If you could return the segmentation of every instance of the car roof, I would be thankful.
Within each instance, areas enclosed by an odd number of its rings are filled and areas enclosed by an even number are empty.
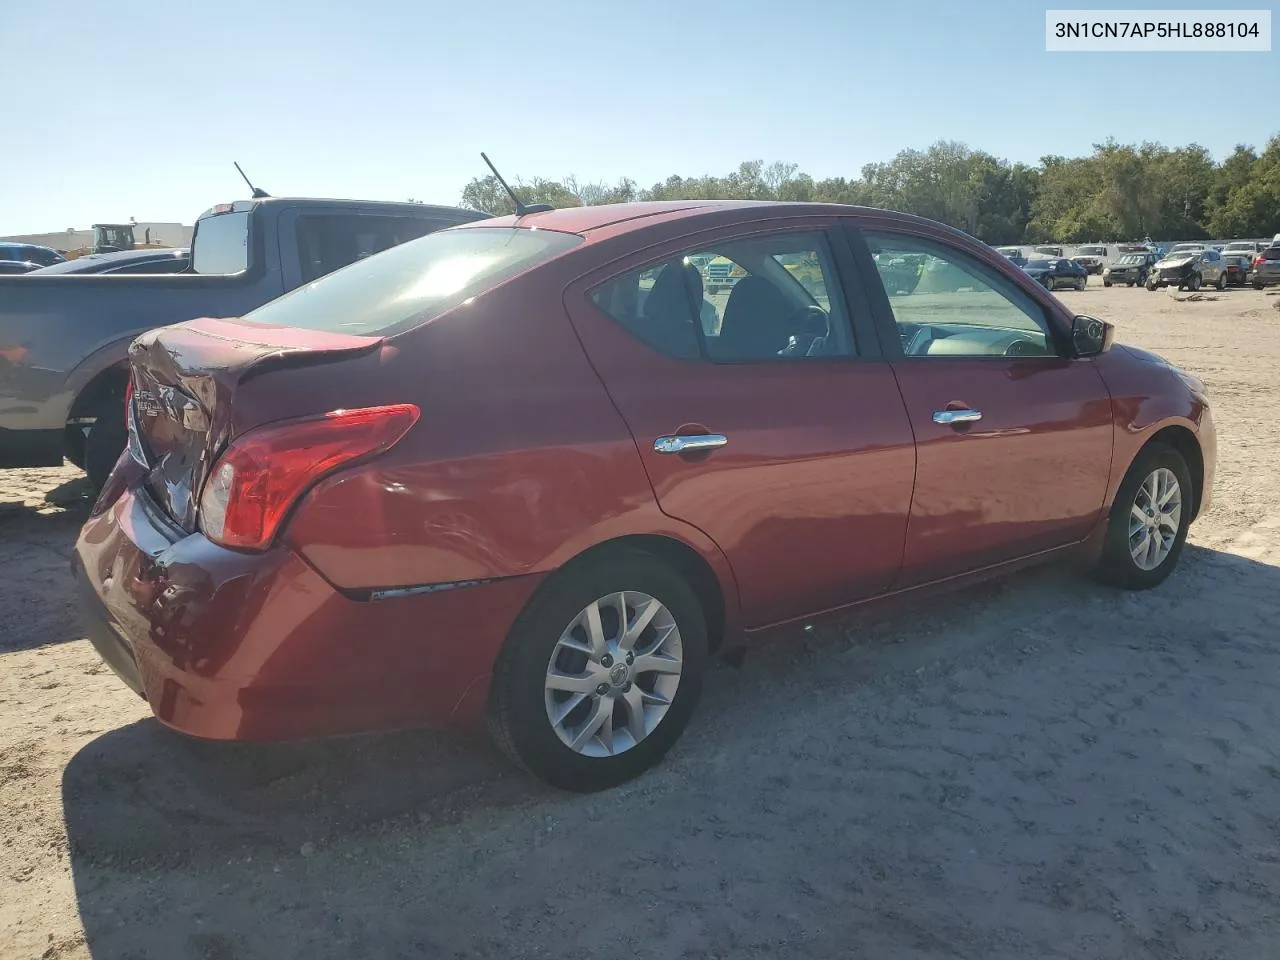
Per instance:
[[[57,253],[56,249],[48,246],[21,241],[0,240],[0,246],[29,250],[39,250],[53,253]]]
[[[707,226],[762,218],[777,219],[808,216],[868,216],[911,224],[923,224],[938,232],[961,233],[947,226],[912,215],[876,208],[840,204],[737,200],[686,200],[682,201],[650,201],[563,208],[526,214],[521,217],[510,215],[460,225],[454,229],[513,227],[544,229],[581,235],[589,242],[676,221],[687,221],[690,229],[696,229],[699,221],[708,220]]]
[[[127,264],[147,262],[158,262],[189,257],[189,248],[146,248],[140,249],[89,254],[80,257],[42,268],[41,273],[73,273],[106,271]]]
[[[397,213],[417,217],[434,214],[450,219],[486,219],[490,216],[481,212],[459,207],[395,201],[372,201],[349,199],[305,197],[269,197],[249,200],[240,200],[212,207],[200,214],[198,221],[219,212],[242,212],[251,210],[258,206],[282,205],[296,207],[348,208],[367,212],[371,210],[391,214]],[[223,207],[230,208],[218,211]]]

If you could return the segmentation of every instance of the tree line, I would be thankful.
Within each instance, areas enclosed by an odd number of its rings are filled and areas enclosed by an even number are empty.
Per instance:
[[[1153,238],[1197,239],[1271,236],[1280,230],[1280,134],[1260,152],[1241,144],[1219,164],[1200,144],[1171,148],[1158,143],[1121,144],[1109,139],[1084,157],[1044,156],[1038,165],[1009,162],[954,141],[940,141],[924,150],[903,150],[888,162],[866,164],[857,178],[834,177],[816,180],[792,163],[747,161],[725,176],[670,177],[645,189],[627,177],[614,183],[580,182],[572,176],[556,180],[537,178],[512,184],[522,201],[562,207],[643,200],[740,199],[829,202],[873,206],[921,215],[957,227],[990,244],[1105,241]],[[473,179],[463,190],[462,205],[493,214],[511,214],[514,205],[493,176]]]

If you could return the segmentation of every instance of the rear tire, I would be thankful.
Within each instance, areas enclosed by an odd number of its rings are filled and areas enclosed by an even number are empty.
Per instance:
[[[101,490],[127,443],[127,432],[124,420],[123,403],[106,402],[96,412],[96,421],[90,428],[84,442],[83,467],[94,490]]]
[[[1148,590],[1163,581],[1176,566],[1184,545],[1192,515],[1194,491],[1186,461],[1174,448],[1154,442],[1143,448],[1135,459],[1120,486],[1110,513],[1104,546],[1097,571],[1098,578],[1108,584],[1130,590]],[[1176,483],[1176,490],[1169,492],[1170,476]],[[1176,519],[1171,510],[1176,501]]]
[[[1260,291],[1264,289],[1265,285],[1266,284],[1256,281],[1252,284],[1254,289]]]
[[[705,615],[693,589],[679,573],[653,555],[633,548],[619,548],[562,569],[537,593],[513,625],[496,664],[490,698],[489,722],[492,739],[513,761],[546,782],[562,789],[585,792],[610,788],[633,778],[657,764],[683,732],[699,698],[709,651]],[[679,666],[674,688],[667,660],[666,672],[632,673],[620,687],[612,673],[625,662],[615,642],[622,637],[615,605],[602,601],[624,595],[630,622],[653,600],[660,605],[652,620],[666,622],[664,640],[651,622],[634,642],[634,649],[667,656],[674,649]],[[608,658],[563,643],[589,643],[587,612],[595,607]],[[641,737],[631,735],[632,702],[626,698],[633,688],[643,695]],[[551,669],[572,680],[590,677],[581,691],[569,692],[566,686],[548,690]],[[596,713],[608,719],[608,747],[601,726],[576,749],[567,742],[590,730]],[[654,661],[637,653],[634,670]],[[566,711],[556,724],[551,713]],[[665,709],[653,698],[668,698]]]

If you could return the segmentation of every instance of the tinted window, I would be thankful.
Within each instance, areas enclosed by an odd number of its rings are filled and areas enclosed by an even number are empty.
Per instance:
[[[819,233],[792,233],[732,240],[678,254],[670,259],[625,273],[595,288],[591,296],[596,305],[648,345],[671,356],[736,362],[840,356],[854,353],[849,323],[824,238]]]
[[[514,228],[478,228],[440,231],[403,244],[312,281],[246,315],[246,319],[262,323],[344,333],[390,335],[426,321],[583,242],[579,236],[551,231]]]
[[[220,214],[203,218],[197,222],[192,249],[192,263],[194,272],[211,275],[232,275],[246,271],[249,264],[249,211]]]
[[[1055,356],[1043,310],[1025,292],[961,250],[914,237],[889,234],[867,234],[866,239],[878,266],[905,352],[912,356]],[[904,261],[917,262],[918,279],[908,287],[886,265]]]
[[[303,281],[310,281],[359,260],[422,236],[448,224],[435,220],[364,215],[317,215],[300,216],[297,223],[297,241]]]
[[[47,266],[62,262],[64,258],[51,249],[34,246],[25,248],[22,252],[25,260]]]

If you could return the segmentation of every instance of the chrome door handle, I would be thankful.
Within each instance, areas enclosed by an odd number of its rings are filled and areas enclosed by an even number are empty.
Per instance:
[[[967,409],[958,409],[935,411],[932,416],[933,422],[943,425],[952,425],[960,423],[978,422],[983,418],[979,410]]]
[[[704,435],[687,435],[665,436],[657,438],[654,442],[654,452],[661,454],[676,454],[706,450],[722,447],[727,444],[727,436],[718,434],[706,434]]]

